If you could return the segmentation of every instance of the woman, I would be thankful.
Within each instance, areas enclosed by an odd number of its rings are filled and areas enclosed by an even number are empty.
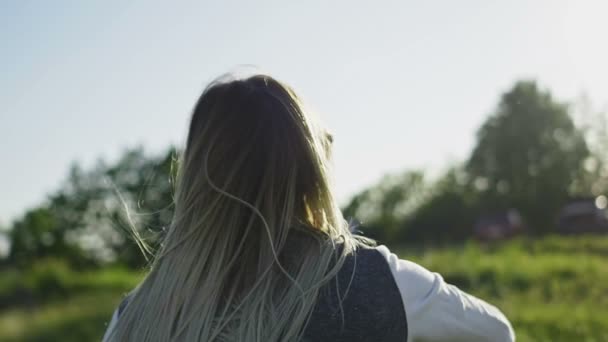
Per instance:
[[[400,259],[383,246],[374,247],[372,241],[352,234],[338,209],[329,184],[329,165],[332,137],[312,120],[291,88],[266,75],[259,75],[244,79],[214,82],[203,92],[193,112],[185,150],[180,162],[175,197],[175,216],[148,275],[124,300],[114,314],[104,341],[445,341],[514,341],[511,325],[498,309],[445,283],[441,277],[413,263]]]

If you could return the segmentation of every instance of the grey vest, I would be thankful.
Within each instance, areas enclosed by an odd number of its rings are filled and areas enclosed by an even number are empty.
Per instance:
[[[337,277],[337,282],[332,279],[321,291],[309,322],[304,333],[304,342],[361,342],[365,341],[382,342],[403,342],[407,341],[408,328],[402,298],[385,258],[377,250],[363,248],[347,258]],[[120,305],[118,311],[119,316],[127,304],[128,296]],[[339,298],[342,298],[342,312],[340,311]]]

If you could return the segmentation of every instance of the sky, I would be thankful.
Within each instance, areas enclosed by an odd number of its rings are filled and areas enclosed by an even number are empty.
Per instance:
[[[353,194],[377,181],[386,173],[415,168],[435,172],[466,158],[474,143],[475,131],[497,104],[499,96],[519,79],[535,79],[560,99],[573,102],[585,92],[596,106],[608,105],[608,44],[604,43],[608,27],[608,2],[603,0],[415,1],[162,1],[134,1],[0,1],[0,225],[6,225],[26,210],[42,202],[46,195],[59,187],[73,161],[91,167],[97,159],[115,160],[125,148],[142,145],[153,154],[164,151],[171,143],[182,147],[191,109],[206,83],[222,74],[251,64],[293,86],[334,135],[334,182],[339,200],[343,203]]]

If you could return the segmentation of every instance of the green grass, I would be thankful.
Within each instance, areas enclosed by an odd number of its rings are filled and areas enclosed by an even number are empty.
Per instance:
[[[135,286],[141,275],[122,269],[106,269],[93,272],[78,273],[70,270],[58,261],[44,261],[25,274],[13,269],[0,276],[0,298],[7,298],[13,290],[16,296],[26,296],[27,298],[15,298],[5,302],[18,304],[0,310],[0,341],[62,341],[66,342],[77,341],[100,341],[113,311],[126,293]]]
[[[503,245],[490,247],[469,243],[464,246],[413,252],[407,247],[394,247],[400,256],[417,262],[431,270],[442,274],[447,281],[498,306],[511,320],[519,341],[608,341],[608,238],[603,237],[561,238],[552,237],[538,241],[515,240]]]
[[[49,303],[33,310],[16,309],[4,311],[0,317],[0,340],[8,342],[27,341],[62,341],[66,342],[87,341],[100,341],[114,309],[122,296],[123,292],[111,291],[97,293],[77,294],[65,300]]]
[[[517,240],[494,246],[483,246],[473,243],[457,246],[421,250],[405,246],[390,246],[403,258],[409,259],[443,275],[446,280],[494,304],[503,310],[513,324],[519,341],[608,341],[608,237],[593,237],[571,238],[550,237],[539,241]],[[27,305],[18,304],[0,309],[0,341],[99,341],[112,312],[122,297],[141,276],[121,269],[111,269],[85,273],[76,273],[64,267],[58,261],[39,264],[32,272],[24,275],[7,273],[0,276],[0,298],[9,296],[15,289],[20,291],[24,288],[34,294],[35,301]]]
[[[100,293],[117,290],[123,291],[132,287],[137,281],[141,275],[123,268],[108,268],[95,271],[77,272],[69,268],[64,262],[54,259],[42,260],[26,271],[19,269],[4,269],[0,278],[0,309],[12,306],[34,305],[38,306],[49,300],[65,299],[76,293],[91,292]]]

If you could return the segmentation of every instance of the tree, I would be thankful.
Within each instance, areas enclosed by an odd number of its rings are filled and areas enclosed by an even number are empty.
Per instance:
[[[383,241],[389,241],[395,239],[403,224],[404,219],[414,211],[423,201],[426,187],[423,173],[419,171],[410,171],[394,175],[387,175],[377,184],[355,195],[343,211],[345,217],[358,219],[361,223],[363,232],[373,238]]]
[[[398,239],[407,242],[450,242],[466,240],[471,237],[478,203],[477,193],[467,181],[467,175],[460,165],[448,169],[433,185],[429,187],[423,203],[404,220]]]
[[[175,149],[171,149],[164,155],[153,157],[147,156],[141,148],[126,151],[114,165],[108,165],[103,161],[99,161],[96,166],[89,170],[84,170],[77,165],[73,166],[66,181],[57,191],[51,194],[46,202],[31,210],[14,223],[10,232],[11,248],[9,262],[25,266],[30,265],[37,259],[51,256],[64,259],[74,266],[83,267],[102,264],[118,259],[132,267],[143,267],[146,261],[131,235],[138,234],[145,237],[158,236],[170,222],[173,212],[172,199],[173,187],[171,182],[175,173],[174,161],[176,153]]]
[[[608,191],[608,109],[599,110],[595,108],[587,95],[583,94],[578,100],[574,107],[575,118],[581,130],[584,134],[590,151],[590,155],[584,163],[585,172],[573,185],[572,192],[576,194],[586,195],[591,194],[594,196],[605,195]]]
[[[507,206],[513,206],[521,210],[535,232],[545,232],[551,229],[558,209],[568,197],[571,186],[584,172],[583,163],[590,155],[583,134],[575,125],[569,113],[569,106],[554,100],[549,92],[540,89],[534,81],[520,81],[510,90],[503,95],[496,110],[481,127],[477,134],[477,143],[467,164],[467,169],[475,185],[482,193],[484,209],[503,209]]]
[[[32,264],[35,260],[51,256],[56,256],[60,255],[69,260],[77,260],[78,263],[82,263],[85,259],[81,249],[76,246],[71,244],[64,238],[62,228],[58,223],[57,219],[53,212],[46,206],[42,206],[28,211],[21,218],[13,223],[13,227],[9,233],[11,246],[8,258],[12,263],[21,267],[25,267]]]

